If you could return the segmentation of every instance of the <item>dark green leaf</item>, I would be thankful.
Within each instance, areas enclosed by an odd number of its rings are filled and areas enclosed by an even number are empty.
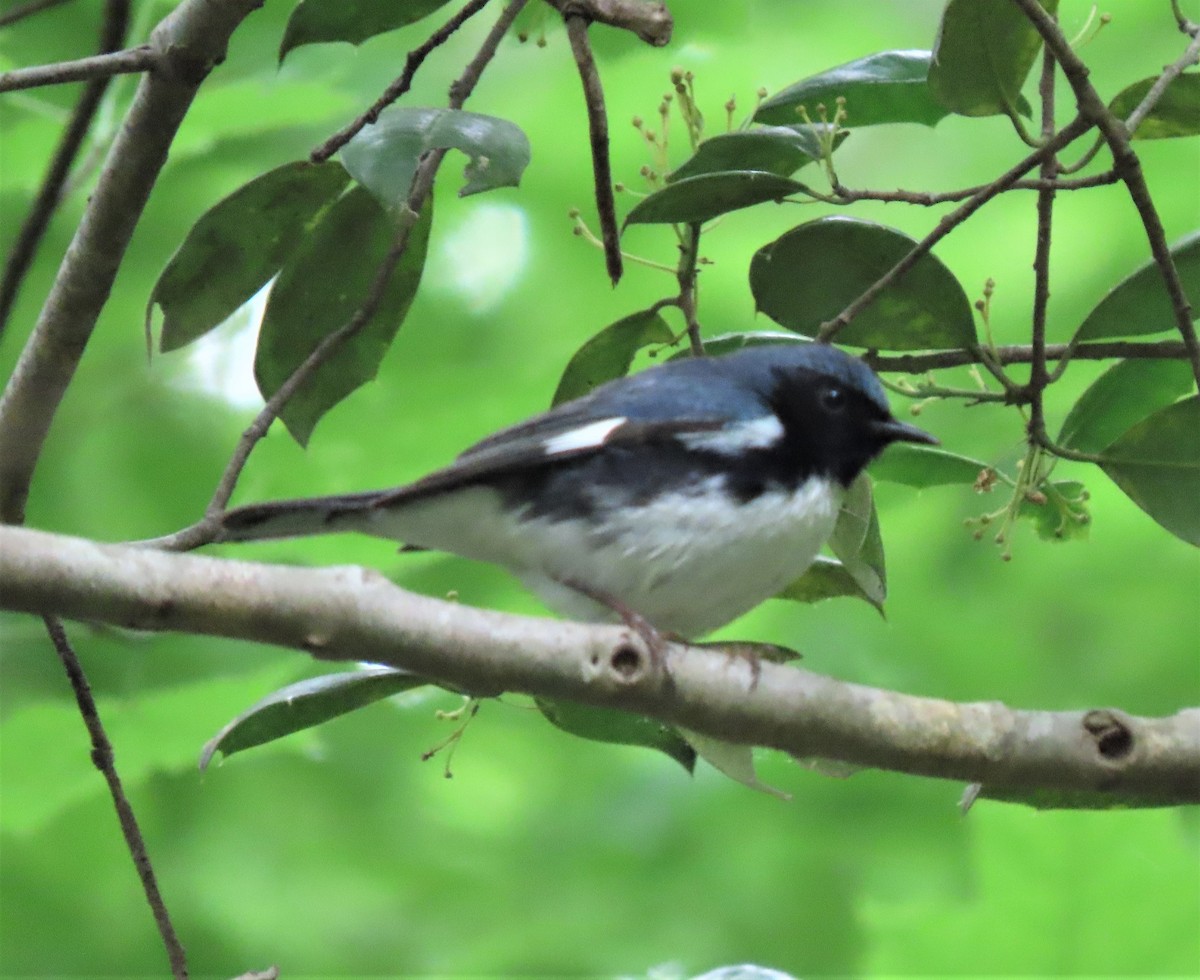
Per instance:
[[[570,734],[592,741],[645,747],[661,751],[680,764],[690,773],[694,768],[696,753],[684,738],[676,731],[648,718],[617,710],[539,698],[535,701],[540,711],[553,725]]]
[[[1200,133],[1200,73],[1194,72],[1178,76],[1169,86],[1133,134],[1135,140],[1159,139],[1192,136]],[[1126,87],[1110,102],[1109,107],[1119,118],[1126,119],[1141,102],[1159,77],[1153,76]]]
[[[224,726],[204,747],[199,762],[200,770],[205,770],[218,750],[225,756],[272,741],[304,729],[312,727],[398,693],[432,683],[426,678],[393,668],[371,667],[360,670],[312,678],[288,686],[265,697]]]
[[[797,226],[753,255],[750,271],[750,284],[758,309],[783,326],[806,336],[815,336],[822,322],[831,320],[906,255],[916,242],[895,230],[869,222],[841,217],[826,217]],[[936,257],[928,253],[837,335],[838,342],[854,346],[893,350],[954,349],[967,347],[975,343],[974,321],[969,301],[956,279]]]
[[[817,105],[826,105],[828,117],[832,120],[837,96],[845,97],[846,125],[853,127],[885,123],[913,122],[933,126],[949,112],[934,99],[927,85],[931,54],[927,51],[887,51],[868,56],[805,79],[792,85],[763,102],[754,116],[756,122],[789,125],[802,121],[797,109],[803,104],[813,122],[817,120]]]
[[[798,182],[772,173],[757,171],[728,171],[700,175],[679,180],[655,192],[638,202],[625,219],[625,224],[656,223],[693,223],[706,221],[725,213],[769,201],[778,201],[790,195],[805,192],[806,186]]]
[[[1159,268],[1155,260],[1150,260],[1112,289],[1088,315],[1076,334],[1076,340],[1090,340],[1157,333],[1176,329],[1174,312]],[[1172,247],[1171,252],[1186,294],[1192,298],[1200,296],[1200,230],[1184,237]],[[1193,299],[1193,319],[1200,314],[1200,303]]]
[[[164,317],[160,346],[164,352],[181,348],[220,324],[269,281],[301,243],[306,231],[317,216],[336,199],[350,181],[345,169],[337,161],[316,165],[305,162],[289,163],[259,176],[213,206],[197,221],[158,279],[151,294],[147,310],[147,324],[156,303],[163,309]]]
[[[603,382],[625,376],[638,349],[649,345],[670,343],[676,335],[658,312],[641,311],[609,325],[586,342],[572,357],[565,369],[553,398],[553,405],[581,396]]]
[[[341,41],[357,45],[371,37],[418,21],[446,4],[449,0],[300,0],[289,18],[279,50],[280,63],[292,49],[306,44]]]
[[[391,107],[383,112],[377,122],[364,128],[341,150],[341,159],[352,176],[370,189],[389,210],[407,200],[418,161],[422,154],[433,149],[452,148],[460,150],[471,159],[463,174],[466,182],[459,194],[464,196],[504,186],[516,186],[530,161],[530,146],[524,131],[505,119],[458,110],[410,107]]]
[[[1189,364],[1183,361],[1130,359],[1116,363],[1097,379],[1075,403],[1064,422],[1057,441],[1060,445],[1086,453],[1098,453],[1141,420],[1172,403],[1192,389],[1194,382]]]
[[[1153,519],[1177,537],[1200,547],[1200,396],[1193,396],[1158,411],[1127,431],[1104,451],[1103,469],[1131,499]]]
[[[832,131],[833,127],[817,125],[775,126],[722,134],[704,140],[691,158],[666,177],[668,183],[704,174],[734,171],[768,172],[786,178],[808,163],[822,159],[821,136]],[[833,134],[833,149],[837,148],[849,133],[839,131]]]
[[[943,14],[928,76],[930,92],[949,110],[964,116],[1014,115],[1021,110],[1020,91],[1041,48],[1041,35],[1011,0],[950,0]],[[1041,5],[1052,15],[1057,10],[1058,0],[1041,0]]]
[[[268,399],[327,336],[348,322],[367,297],[377,270],[393,243],[397,227],[365,188],[356,186],[332,207],[300,249],[284,267],[271,292],[261,328],[254,370],[260,391]],[[280,415],[292,436],[305,445],[317,421],[336,403],[374,377],[416,294],[424,264],[432,213],[429,203],[409,234],[407,250],[394,271],[374,316],[324,363],[285,405]]]
[[[892,482],[920,489],[928,487],[956,484],[975,485],[982,474],[993,469],[984,462],[928,446],[894,443],[869,468],[870,476],[877,481]]]

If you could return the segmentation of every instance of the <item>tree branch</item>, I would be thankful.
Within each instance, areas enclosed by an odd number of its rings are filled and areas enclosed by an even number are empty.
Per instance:
[[[85,87],[59,142],[39,191],[23,223],[6,261],[0,287],[0,337],[2,337],[22,282],[36,253],[37,248],[61,200],[70,171],[94,119],[112,76],[105,75],[92,79]],[[128,27],[130,0],[107,0],[98,48],[102,54],[116,50],[124,43]]]
[[[834,680],[794,667],[763,663],[755,685],[749,663],[716,650],[669,644],[665,655],[670,678],[661,674],[639,636],[624,627],[545,620],[481,610],[411,594],[392,585],[380,573],[356,567],[308,569],[154,551],[0,526],[0,608],[161,631],[232,637],[293,648],[327,660],[369,660],[416,672],[483,697],[509,690],[629,710],[718,739],[927,776],[982,783],[988,792],[1018,793],[1046,790],[1069,797],[1161,803],[1200,802],[1200,709],[1187,709],[1164,719],[1137,718],[1107,710],[1108,725],[1097,725],[1097,712],[1024,712],[993,703],[957,703],[906,695]]]
[[[32,476],[50,426],[109,294],[123,256],[177,130],[205,76],[223,57],[230,34],[263,0],[185,0],[154,29],[150,45],[155,57],[155,70],[143,78],[124,123],[113,144],[88,207],[65,256],[37,322],[0,400],[0,522],[21,523]]]
[[[594,192],[608,275],[614,287],[619,281],[623,271],[619,229],[617,223],[609,147],[608,125],[603,90],[588,38],[588,20],[580,13],[565,13],[564,18],[568,36],[583,88],[589,131],[589,138],[593,167]]]
[[[12,8],[0,15],[0,28],[6,27],[21,20],[70,1],[71,0],[31,0],[25,4]]]
[[[1001,365],[1033,362],[1034,353],[1031,346],[1008,345],[995,348],[994,355],[977,350],[963,349],[911,354],[881,355],[875,352],[867,352],[863,358],[875,371],[885,372],[919,373],[933,369],[957,367],[984,363],[990,359]],[[1049,344],[1044,347],[1046,360],[1059,360],[1068,356],[1073,360],[1105,360],[1121,358],[1183,360],[1189,356],[1182,342],[1173,340],[1152,342],[1119,341],[1084,343],[1073,348],[1068,344]]]
[[[139,825],[115,766],[113,749],[105,731],[85,673],[60,621],[55,616],[45,615],[44,621],[54,647],[66,672],[91,741],[93,763],[105,779],[116,810],[123,835],[167,953],[173,977],[177,980],[186,980],[188,973],[185,951],[176,933],[160,891]]]
[[[1092,124],[1080,116],[1067,125],[1051,140],[976,193],[958,208],[942,217],[937,226],[894,266],[833,319],[821,325],[816,338],[820,342],[829,342],[860,313],[878,298],[881,293],[931,250],[933,246],[987,202],[1013,185],[1045,158],[1057,152],[1091,128]]]
[[[1038,31],[1060,65],[1076,97],[1080,114],[1097,127],[1107,143],[1114,159],[1114,168],[1125,184],[1142,221],[1154,259],[1158,265],[1171,301],[1178,329],[1186,347],[1196,381],[1200,386],[1200,343],[1190,316],[1192,309],[1170,251],[1161,221],[1148,189],[1138,156],[1131,147],[1129,129],[1107,107],[1088,79],[1089,69],[1074,51],[1054,20],[1036,0],[1010,0],[1018,6]],[[1190,58],[1195,39],[1184,56]],[[1164,74],[1173,70],[1169,65]]]
[[[142,45],[134,48],[46,65],[41,65],[0,73],[0,93],[58,84],[99,79],[108,79],[115,75],[150,71],[156,64],[159,56],[150,45]]]
[[[587,21],[602,23],[608,26],[631,31],[645,42],[657,47],[664,46],[670,42],[673,30],[673,18],[665,3],[646,0],[547,0],[565,19],[574,15],[582,17]]]

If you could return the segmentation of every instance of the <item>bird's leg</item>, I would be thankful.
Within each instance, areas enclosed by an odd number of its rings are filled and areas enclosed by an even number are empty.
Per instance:
[[[613,596],[605,592],[585,586],[573,580],[563,579],[561,583],[614,612],[628,628],[636,632],[646,644],[654,667],[666,674],[667,670],[665,656],[667,643],[672,640],[681,639],[671,634],[665,634],[659,630],[643,616]]]

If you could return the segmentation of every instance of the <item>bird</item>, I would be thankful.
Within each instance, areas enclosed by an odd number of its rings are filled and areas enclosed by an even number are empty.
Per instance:
[[[827,343],[752,345],[725,355],[677,358],[598,386],[588,393],[482,439],[445,467],[405,485],[388,489],[245,505],[224,512],[216,540],[237,542],[353,531],[400,542],[408,549],[447,552],[505,567],[554,611],[575,620],[623,622],[645,636],[695,639],[724,626],[788,586],[808,569],[833,531],[846,490],[870,462],[894,441],[937,444],[933,435],[893,417],[879,379],[863,361]]]

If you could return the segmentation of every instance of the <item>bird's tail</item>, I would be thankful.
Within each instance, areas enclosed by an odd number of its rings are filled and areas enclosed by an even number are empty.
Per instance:
[[[218,541],[249,541],[317,535],[350,531],[372,534],[371,510],[384,494],[384,490],[361,493],[269,502],[239,507],[224,513]]]

